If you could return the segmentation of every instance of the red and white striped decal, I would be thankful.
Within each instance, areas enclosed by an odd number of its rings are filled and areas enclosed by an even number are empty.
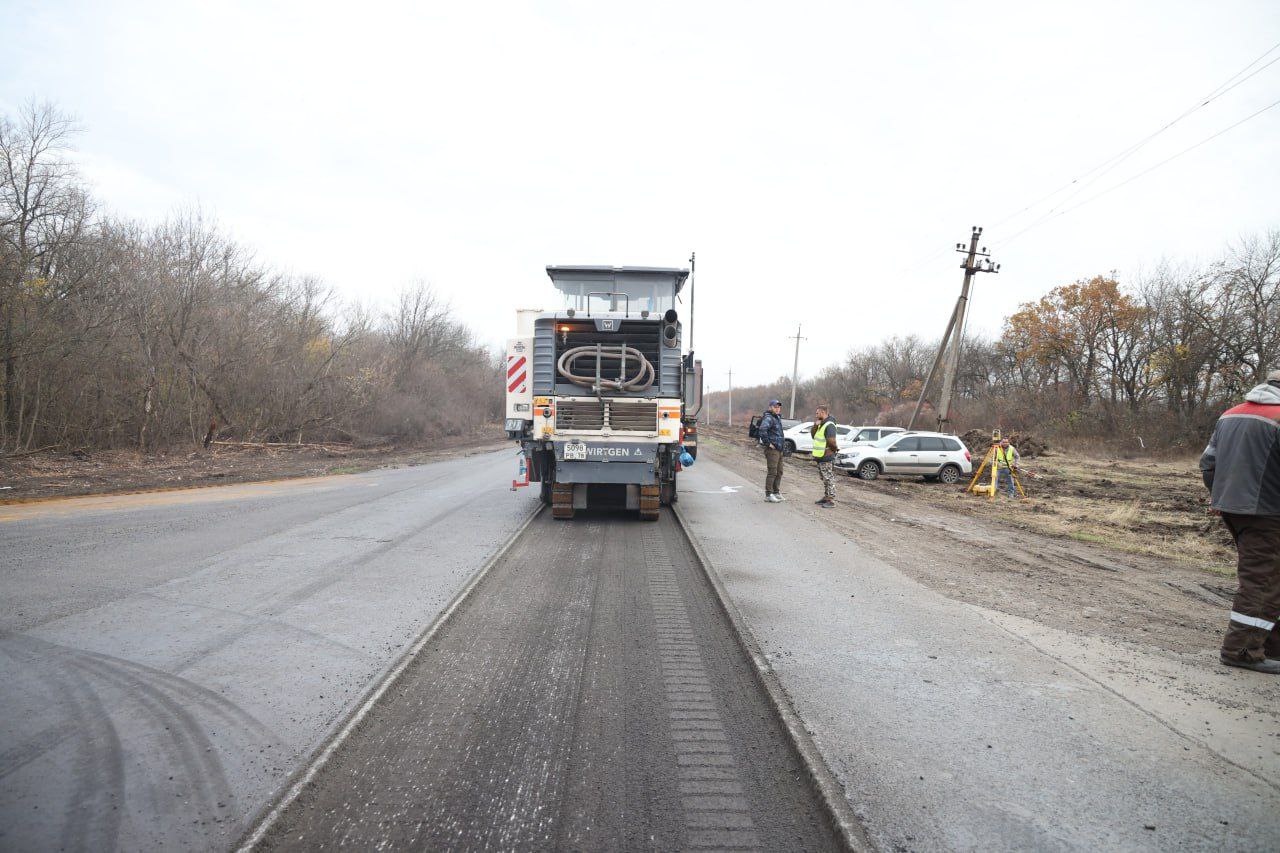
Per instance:
[[[508,356],[507,362],[508,366],[507,372],[508,392],[514,392],[525,393],[527,378],[527,359],[523,356]]]

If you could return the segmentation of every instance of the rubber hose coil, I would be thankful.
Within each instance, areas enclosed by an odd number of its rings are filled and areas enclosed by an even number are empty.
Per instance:
[[[564,352],[557,361],[557,372],[570,383],[593,389],[597,383],[595,373],[584,375],[575,372],[575,363],[578,359],[599,354],[601,374],[604,372],[606,362],[618,365],[615,373],[621,368],[624,357],[628,371],[634,363],[637,371],[634,375],[626,375],[614,379],[600,378],[600,388],[621,391],[638,391],[647,388],[653,383],[656,373],[652,363],[638,350],[632,347],[619,345],[607,346],[584,345],[572,348]]]

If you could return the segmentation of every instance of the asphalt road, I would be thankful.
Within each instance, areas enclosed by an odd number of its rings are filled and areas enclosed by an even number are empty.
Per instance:
[[[681,513],[705,554],[875,846],[882,851],[1251,851],[1280,849],[1280,730],[1274,717],[1251,710],[1275,688],[1266,677],[1216,666],[1177,666],[1132,644],[1104,640],[1105,630],[1073,635],[1024,618],[966,603],[919,584],[897,567],[909,561],[941,559],[916,544],[935,533],[918,521],[936,515],[932,509],[904,506],[897,525],[841,507],[829,512],[812,505],[821,488],[815,468],[789,469],[782,482],[783,504],[764,503],[762,457],[746,480],[718,461],[731,451],[705,442],[698,464],[681,475]],[[957,576],[991,570],[977,548],[955,550],[942,565]],[[850,527],[886,543],[879,557],[845,532]],[[1043,547],[1010,529],[1014,547]],[[1015,613],[1021,602],[1013,592],[1004,600]],[[1213,663],[1217,649],[1211,646],[1198,654]],[[1236,696],[1249,703],[1224,707]]]
[[[219,850],[234,844],[260,810],[344,718],[345,714],[536,507],[536,495],[508,489],[516,462],[510,450],[419,467],[296,481],[130,496],[76,499],[0,509],[0,850]]]
[[[838,846],[799,759],[790,746],[677,526],[667,513],[654,525],[630,517],[584,516],[565,524],[543,513],[508,551],[268,832],[262,849],[639,850],[715,849],[828,850]]]

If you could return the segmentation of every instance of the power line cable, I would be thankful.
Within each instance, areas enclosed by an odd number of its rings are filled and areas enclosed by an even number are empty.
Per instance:
[[[1083,193],[1087,188],[1120,165],[1158,135],[1171,127],[1179,121],[1225,94],[1275,63],[1280,61],[1280,56],[1228,87],[1208,97],[1198,105],[1190,109],[1173,121],[1130,148],[1105,168],[1098,172],[1078,187],[1075,191],[1059,202],[1048,212],[1052,213]]]
[[[996,222],[993,227],[997,227],[1040,205],[1049,199],[1087,179],[1072,195],[1060,202],[1062,204],[1079,194],[1087,186],[1117,166],[1148,143],[1186,118],[1219,98],[1280,60],[1280,56],[1240,78],[1244,74],[1280,47],[1280,42],[1277,42],[1190,107],[1177,117],[1152,133],[1028,205]]]
[[[1170,156],[1116,184],[1072,206],[1056,212],[1052,211],[1013,235],[999,244],[1001,249],[1022,235],[1044,223],[1076,210],[1138,179],[1253,119],[1262,114],[1280,105],[1280,99],[1204,139]]]
[[[1075,191],[1038,219],[999,245],[1005,246],[1015,238],[1063,213],[1077,209],[1081,204],[1060,212],[1061,207],[1122,163],[1148,143],[1186,118],[1229,92],[1280,60],[1280,56],[1251,71],[1261,61],[1280,48],[1279,41],[1228,78],[1177,117],[1152,133],[1031,203],[997,221],[993,227],[1005,224],[1066,190],[1076,187]],[[901,269],[898,274],[903,275],[917,270],[932,263],[948,251],[941,250],[912,265]],[[1122,183],[1086,200],[1083,204],[1124,185]],[[1197,147],[1215,137],[1209,137],[1191,148]],[[1174,159],[1192,149],[1188,149],[1168,159]],[[1234,125],[1214,136],[1232,129]],[[1152,169],[1169,161],[1165,160]],[[1131,180],[1147,172],[1141,172]]]

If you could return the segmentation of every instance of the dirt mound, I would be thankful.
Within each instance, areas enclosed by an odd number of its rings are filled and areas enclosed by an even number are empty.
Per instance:
[[[1005,436],[1018,451],[1020,456],[1024,458],[1032,458],[1043,455],[1045,451],[1049,448],[1048,444],[1037,439],[1033,435],[1014,432]],[[985,453],[992,443],[991,432],[974,428],[959,436],[972,453],[981,455]]]

